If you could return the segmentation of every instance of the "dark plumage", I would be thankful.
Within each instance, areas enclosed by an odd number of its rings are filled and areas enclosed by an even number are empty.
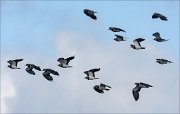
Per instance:
[[[156,32],[151,35],[156,37],[153,39],[158,42],[164,42],[169,40],[163,39],[162,39],[159,32]]]
[[[91,18],[95,20],[97,20],[97,17],[93,14],[98,12],[96,12],[88,9],[84,9],[84,13]]]
[[[59,73],[58,72],[51,69],[45,69],[41,70],[45,72],[42,73],[45,78],[49,81],[53,81],[53,79],[51,75],[49,74],[59,75]]]
[[[33,68],[37,70],[41,71],[40,67],[33,64],[27,64],[24,66],[28,66],[27,67],[25,70],[30,74],[35,75],[35,71],[34,73]]]
[[[24,59],[14,59],[16,60],[12,60],[6,61],[11,65],[8,65],[9,68],[14,69],[21,69],[17,67],[17,63],[23,60]]]
[[[141,47],[140,41],[141,42],[145,40],[146,39],[140,38],[138,38],[134,40],[133,39],[134,45],[133,44],[129,45],[132,46],[130,47],[137,50],[141,49],[145,49],[145,47]]]
[[[75,56],[71,56],[71,57],[64,59],[66,58],[59,58],[57,61],[61,63],[57,66],[64,68],[68,68],[73,66],[69,66],[68,63],[75,58]]]
[[[145,83],[139,82],[141,83],[135,83],[136,87],[132,89],[133,96],[136,101],[139,99],[139,93],[141,89],[141,88],[145,88],[154,87],[150,85]]]
[[[111,30],[113,32],[118,32],[122,31],[123,32],[127,32],[125,30],[115,27],[108,27],[110,28],[107,30]]]
[[[152,19],[156,19],[159,18],[164,21],[167,21],[168,20],[167,17],[159,13],[155,13],[152,15]]]
[[[101,69],[99,68],[95,69],[92,69],[84,72],[87,76],[86,75],[85,79],[89,80],[100,79],[95,77],[95,72],[97,72]]]
[[[104,90],[109,91],[111,87],[107,85],[100,83],[100,85],[96,85],[94,86],[94,90],[99,93],[102,93],[103,95],[104,91]],[[107,87],[107,88],[106,89],[106,87]]]
[[[125,37],[118,35],[113,35],[117,37],[113,39],[118,42],[122,41],[126,41],[125,38]]]
[[[163,64],[172,63],[174,62],[164,59],[156,59],[156,62],[163,65]]]

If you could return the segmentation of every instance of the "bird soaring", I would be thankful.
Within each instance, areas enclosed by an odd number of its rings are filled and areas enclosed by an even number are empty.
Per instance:
[[[86,9],[85,9],[83,10],[86,15],[95,20],[97,20],[97,16],[96,18],[95,13],[98,13],[92,10]]]
[[[111,87],[107,85],[100,83],[100,85],[96,85],[94,86],[94,90],[99,93],[102,93],[103,95],[104,91],[104,90],[109,91]],[[106,87],[107,87],[107,88],[106,89]]]
[[[145,40],[146,39],[140,38],[138,38],[133,41],[135,44],[136,45],[131,44],[131,46],[130,44],[131,48],[138,50],[143,49],[145,49],[145,47],[141,47],[140,41],[141,42]]]
[[[159,32],[156,32],[151,35],[156,37],[153,39],[158,42],[164,42],[169,40],[163,39],[162,39]]]
[[[124,39],[126,38],[120,35],[113,35],[117,37],[113,39],[118,42],[123,41],[127,41]]]
[[[63,58],[59,58],[57,61],[61,63],[57,66],[64,68],[69,68],[73,66],[69,66],[68,63],[75,58],[75,56],[71,56],[71,57],[65,59]]]
[[[51,75],[49,74],[59,75],[59,73],[58,72],[51,69],[45,69],[41,70],[45,72],[42,73],[45,78],[49,81],[53,81],[53,79]]]
[[[108,31],[109,30],[111,30],[113,32],[122,32],[120,31],[125,32],[127,32],[125,30],[115,27],[109,27]]]
[[[156,59],[156,62],[162,65],[165,64],[172,63],[174,62],[164,59]]]
[[[167,21],[168,20],[167,17],[159,13],[155,13],[152,15],[152,19],[156,19],[159,18],[164,21]]]
[[[35,75],[35,72],[32,70],[35,69],[41,71],[40,67],[33,64],[28,64],[24,65],[28,67],[25,69],[29,74]]]

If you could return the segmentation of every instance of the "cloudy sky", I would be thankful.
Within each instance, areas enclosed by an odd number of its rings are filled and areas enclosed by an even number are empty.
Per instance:
[[[179,22],[180,18],[179,5],[179,1],[164,1],[73,1],[31,1],[27,2],[19,1],[1,1],[1,112],[5,113],[95,113],[179,113],[179,38]],[[42,76],[42,72],[36,72],[35,76],[28,74],[25,70],[25,63],[35,64],[44,68],[50,68],[58,71],[61,76],[53,76],[54,82],[49,82]],[[154,86],[148,89],[142,89],[140,93],[140,99],[136,102],[132,95],[132,88],[135,87],[134,82],[144,82]],[[124,42],[114,42],[114,34],[107,28],[111,26],[119,27],[127,31],[126,33],[116,33],[129,38]],[[60,57],[67,57],[75,55],[75,59],[69,63],[74,67],[66,69],[59,68],[57,60]],[[96,75],[100,80],[89,81],[84,79],[85,75],[83,72],[93,68],[102,68]],[[140,37],[147,39],[141,44],[147,49],[143,50],[133,50],[130,46],[134,39]],[[113,88],[101,95],[93,90],[93,86],[100,83],[105,83]],[[24,60],[18,64],[21,69],[17,70],[8,69],[6,60],[23,58]],[[86,8],[91,9],[97,12],[97,22],[86,16],[82,10]],[[153,32],[159,32],[163,38],[170,39],[168,42],[160,43],[153,41]],[[152,19],[151,17],[154,12],[158,12],[168,17],[168,21],[162,21],[158,19]],[[173,64],[161,65],[155,62],[155,58],[164,58],[173,61]]]

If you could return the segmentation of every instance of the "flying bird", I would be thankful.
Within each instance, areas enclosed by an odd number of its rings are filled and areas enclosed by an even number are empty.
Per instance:
[[[156,32],[151,35],[156,37],[153,39],[158,42],[164,42],[169,40],[163,39],[162,39],[159,32]]]
[[[35,75],[35,72],[32,70],[35,69],[41,71],[40,67],[33,64],[28,64],[24,65],[28,67],[25,69],[29,74]]]
[[[60,74],[58,72],[51,69],[44,69],[41,71],[45,71],[42,73],[45,78],[49,81],[53,81],[53,79],[51,75],[49,74],[58,75]]]
[[[23,60],[24,59],[14,59],[16,60],[12,60],[6,61],[9,63],[8,67],[12,69],[21,69],[17,67],[17,63]]]
[[[159,18],[164,21],[167,21],[168,20],[167,17],[159,13],[155,13],[152,15],[152,19],[156,19]]]
[[[126,41],[125,38],[125,37],[118,35],[113,35],[117,37],[113,39],[118,42],[122,41]]]
[[[139,98],[139,93],[141,89],[141,88],[145,88],[154,87],[150,85],[145,83],[139,82],[141,83],[135,83],[136,87],[132,89],[132,93],[135,100],[136,102]]]
[[[95,69],[92,69],[88,71],[83,72],[87,75],[85,78],[85,79],[89,80],[100,79],[95,77],[95,72],[97,72],[101,69],[99,68]]]
[[[107,85],[100,83],[100,85],[96,85],[94,86],[94,90],[99,93],[102,93],[103,95],[104,91],[104,90],[109,91],[111,87]]]
[[[162,65],[165,64],[169,63],[173,63],[174,62],[164,59],[156,59],[156,62]]]
[[[84,9],[84,13],[91,18],[95,20],[97,20],[97,16],[96,18],[95,13],[98,13],[92,10],[86,9]]]
[[[115,27],[109,27],[108,31],[109,30],[111,30],[113,32],[122,32],[120,31],[125,32],[127,32],[125,30]]]
[[[71,57],[64,59],[66,58],[59,58],[57,61],[61,63],[57,66],[64,68],[69,68],[73,66],[69,66],[68,63],[75,58],[75,56],[71,56]]]
[[[135,44],[136,45],[131,44],[131,46],[130,44],[131,48],[138,50],[143,49],[145,49],[145,47],[141,47],[140,41],[141,42],[145,40],[146,39],[140,38],[138,38],[133,41]]]

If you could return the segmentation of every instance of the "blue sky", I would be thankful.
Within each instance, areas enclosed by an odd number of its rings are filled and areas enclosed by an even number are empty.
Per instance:
[[[1,1],[1,87],[2,93],[1,98],[2,108],[2,112],[13,113],[11,112],[20,113],[55,112],[59,113],[64,112],[80,113],[91,112],[107,112],[130,113],[140,112],[159,113],[178,113],[179,111],[179,37],[179,1],[85,1],[23,1]],[[43,68],[49,67],[58,71],[62,77],[55,77],[54,83],[48,83],[42,76],[40,71],[35,77],[26,74],[24,64],[33,63],[39,65]],[[135,102],[132,96],[131,91],[136,81],[138,82],[142,81],[153,85],[155,87],[142,91],[139,102]],[[73,69],[62,69],[57,67],[57,59],[60,57],[68,57],[74,55],[77,57],[72,62]],[[114,34],[107,29],[111,26],[119,27],[127,31],[126,33],[116,33],[128,37],[128,41],[118,43],[114,41]],[[101,79],[93,81],[84,80],[84,71],[93,68],[98,67],[102,69],[97,75]],[[92,87],[102,82],[113,86],[111,90],[102,95],[95,93]],[[21,70],[13,70],[6,68],[8,59],[24,58],[24,62],[20,63]],[[144,37],[146,40],[141,44],[147,49],[137,51],[130,48],[130,45],[136,37]],[[97,11],[97,21],[92,20],[82,12],[86,8]],[[160,43],[153,41],[152,33],[159,32],[164,39],[170,39],[168,42]],[[165,58],[173,61],[175,63],[161,66],[155,63],[155,58]],[[154,12],[158,12],[168,17],[168,21],[162,21],[158,19],[152,19],[151,17]],[[6,87],[10,88],[7,91]]]

